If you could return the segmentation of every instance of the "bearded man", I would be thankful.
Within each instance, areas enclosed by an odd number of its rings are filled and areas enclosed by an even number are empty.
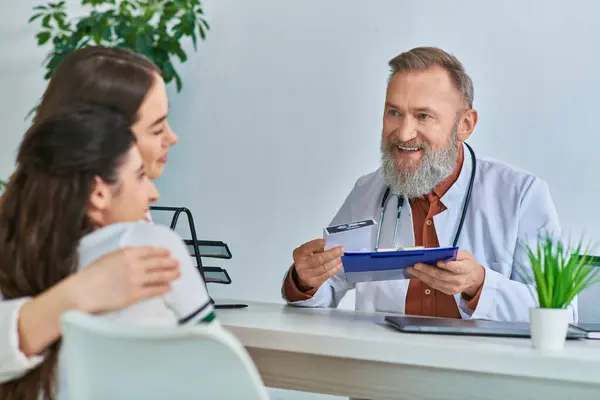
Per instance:
[[[529,173],[496,161],[479,158],[465,142],[473,132],[479,115],[473,108],[473,83],[459,60],[441,49],[429,47],[419,47],[398,55],[389,62],[391,72],[386,93],[381,144],[381,168],[358,179],[330,226],[371,219],[381,222],[365,229],[363,249],[459,246],[456,260],[429,265],[416,264],[406,269],[405,279],[350,283],[344,273],[341,259],[344,249],[340,247],[326,249],[325,239],[316,239],[299,246],[293,253],[293,264],[284,278],[282,296],[289,304],[307,307],[336,307],[348,290],[356,289],[356,310],[389,312],[438,317],[508,321],[529,321],[529,307],[536,307],[535,290],[520,279],[529,269],[526,246],[535,246],[540,235],[561,236],[558,217],[546,183]],[[576,299],[570,306],[573,322],[577,321]]]

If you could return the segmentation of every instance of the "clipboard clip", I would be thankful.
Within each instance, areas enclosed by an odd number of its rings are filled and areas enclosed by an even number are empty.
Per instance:
[[[425,246],[414,246],[413,247],[409,247],[389,248],[385,248],[377,249],[376,252],[392,252],[401,251],[416,250],[425,249]]]
[[[397,256],[396,252],[400,251],[400,252],[405,250],[396,250],[398,251],[394,251],[376,252],[371,254],[372,259],[373,258],[380,258],[393,257]],[[411,251],[410,255],[413,256],[423,256],[425,253],[425,251]]]

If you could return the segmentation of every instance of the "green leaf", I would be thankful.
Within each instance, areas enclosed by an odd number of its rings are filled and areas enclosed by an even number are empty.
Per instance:
[[[155,13],[155,10],[152,8],[147,8],[144,12],[141,18],[141,20],[145,23],[149,22],[151,20]]]
[[[135,44],[134,48],[146,56],[152,50],[153,44],[151,34],[147,31],[138,32],[137,38],[136,36],[135,40]]]
[[[194,32],[191,36],[192,41],[194,50],[196,51],[197,49],[197,37],[195,33]]]
[[[161,68],[162,74],[166,84],[173,80],[176,73],[175,69],[170,60],[166,60],[166,61],[162,63]]]
[[[183,50],[179,42],[175,40],[172,40],[168,49],[176,55],[182,63],[187,61],[187,56]]]
[[[47,31],[42,31],[44,32],[39,32],[36,36],[38,41],[38,45],[43,45],[46,43],[47,43],[51,36],[51,33]]]
[[[48,3],[48,7],[51,9],[56,10],[60,9],[64,9],[65,5],[65,1],[61,1],[57,3]]]
[[[82,0],[81,3],[83,5],[90,5],[95,6],[107,4],[111,4],[113,5],[115,4],[115,0]]]
[[[50,23],[52,16],[52,14],[48,14],[43,18],[42,22],[42,26],[45,28],[50,29]]]
[[[60,30],[64,31],[68,31],[70,29],[69,25],[65,22],[66,14],[61,12],[59,12],[52,14],[52,15],[58,26]]]
[[[27,114],[25,118],[25,120],[28,120],[31,116],[37,112],[38,107],[37,105],[33,107]]]
[[[128,43],[134,43],[135,41],[137,31],[135,27],[135,24],[131,23],[131,18],[124,18],[119,21],[117,21],[114,29],[115,35]]]
[[[33,8],[33,10],[35,10],[44,11],[48,9],[48,7],[44,5],[40,5]]]
[[[45,14],[43,13],[37,13],[33,15],[28,21],[28,23],[30,23],[38,19]]]
[[[179,23],[172,27],[176,38],[180,38],[184,36],[190,36],[195,32],[196,21],[192,13],[186,13],[181,16]]]
[[[174,76],[176,83],[176,88],[178,93],[181,92],[182,88],[182,82],[180,77],[178,73],[175,70]]]
[[[77,48],[81,48],[86,46],[89,42],[90,40],[91,39],[87,38],[83,40],[79,43],[78,42]]]
[[[119,13],[123,14],[126,13],[131,13],[132,9],[134,8],[130,1],[123,0],[119,5]]]
[[[96,24],[95,17],[95,15],[91,15],[86,17],[79,20],[76,25],[76,31],[78,34],[83,36],[92,35],[92,31],[94,28]]]
[[[47,72],[44,78],[47,80],[51,77],[56,69],[61,64],[64,59],[69,53],[70,52],[64,52],[62,53],[56,53],[52,55],[52,57],[46,66],[47,70]]]
[[[182,24],[181,23],[177,23],[179,24],[174,25],[172,29],[173,33],[173,37],[177,40],[181,39],[184,35],[182,28]]]
[[[199,23],[198,27],[198,31],[202,39],[205,40],[206,38],[206,34],[204,29],[201,23],[200,25]]]
[[[169,1],[164,4],[162,15],[160,19],[164,19],[166,21],[170,21],[176,15],[179,10],[179,8],[175,5],[174,5],[172,1]]]

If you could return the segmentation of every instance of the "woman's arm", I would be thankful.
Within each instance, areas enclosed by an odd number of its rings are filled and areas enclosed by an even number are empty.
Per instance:
[[[69,277],[35,298],[33,298],[23,304],[17,316],[18,350],[26,357],[30,357],[40,353],[60,336],[60,315],[67,310],[78,309],[76,302],[76,296],[74,290],[72,277]]]
[[[44,358],[40,356],[28,357],[19,350],[19,331],[18,326],[19,314],[22,307],[30,298],[28,298],[0,301],[0,383],[8,381],[19,377],[30,369],[36,367]]]
[[[13,300],[0,302],[0,348],[4,349],[0,354],[0,382],[13,379],[25,373],[39,363],[39,357],[31,357],[41,353],[60,336],[60,315],[65,311],[75,309],[92,313],[111,311],[126,307],[143,299],[164,294],[170,290],[172,280],[179,278],[179,263],[167,250],[151,247],[137,247],[124,249],[107,254],[82,271],[67,278],[42,294],[29,300]]]

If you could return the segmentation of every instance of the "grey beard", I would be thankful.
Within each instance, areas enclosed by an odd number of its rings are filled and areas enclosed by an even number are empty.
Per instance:
[[[396,161],[394,157],[394,152],[395,144],[388,144],[382,140],[381,145],[381,159],[383,175],[393,194],[403,194],[409,199],[414,199],[428,194],[451,174],[456,167],[459,151],[460,142],[458,141],[456,129],[453,129],[453,133],[447,146],[442,149],[434,151],[427,147],[423,147],[424,156],[419,166],[412,172],[408,173],[399,171],[396,166]]]

